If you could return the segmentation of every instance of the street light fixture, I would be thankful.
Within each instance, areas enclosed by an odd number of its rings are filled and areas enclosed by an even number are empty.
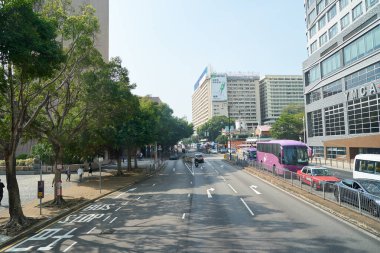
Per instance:
[[[231,138],[231,127],[230,112],[230,106],[228,106],[228,112],[229,128],[229,159],[230,161],[232,157],[232,153]]]

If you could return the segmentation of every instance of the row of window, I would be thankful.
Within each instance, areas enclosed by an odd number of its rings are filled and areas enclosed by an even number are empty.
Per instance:
[[[369,96],[347,102],[347,116],[348,134],[379,133],[380,127],[380,94],[375,94],[370,96]],[[343,102],[340,104],[324,108],[324,116],[321,109],[307,113],[308,123],[308,137],[323,136],[323,116],[325,120],[325,136],[338,135],[346,135],[346,128]]]
[[[339,51],[322,61],[320,65],[318,64],[309,71],[305,73],[305,85],[307,86],[312,83],[336,71],[341,68],[358,60],[380,48],[380,26],[378,26],[373,29],[343,48],[343,64],[341,58],[342,51]]]
[[[309,104],[319,100],[322,98],[321,93],[322,89],[323,98],[325,98],[342,92],[342,80],[344,80],[344,86],[346,91],[362,85],[368,83],[378,80],[380,80],[380,62],[374,64],[353,73],[341,79],[335,81],[327,85],[308,94],[306,94],[306,103]]]
[[[316,51],[318,47],[316,42],[319,41],[319,47],[322,47],[329,40],[336,36],[339,30],[338,23],[336,23],[330,27],[328,31],[324,33],[316,40],[310,45],[310,55]],[[331,20],[336,16],[337,11],[336,4],[328,10],[326,14],[321,17],[309,30],[309,37],[310,39],[316,34],[317,30],[317,23],[318,25],[318,30],[320,30]],[[362,1],[353,8],[351,14],[347,13],[344,17],[341,18],[339,23],[340,25],[341,31],[345,29],[350,23],[352,18],[352,22],[359,18],[363,13]],[[365,2],[367,10],[379,2],[379,0],[366,0]],[[339,0],[340,12],[348,5],[349,1],[347,0]],[[324,9],[325,5],[323,0],[317,6],[317,10],[320,8]],[[312,11],[309,15],[309,21],[314,19],[310,16],[315,14],[315,11]]]

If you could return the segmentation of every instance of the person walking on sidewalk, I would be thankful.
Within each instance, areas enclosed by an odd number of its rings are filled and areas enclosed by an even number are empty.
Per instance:
[[[1,178],[0,180],[0,205],[1,207],[1,202],[3,198],[3,188],[5,188],[5,185],[1,182]]]
[[[66,171],[66,175],[67,175],[66,181],[70,182],[71,173],[70,168],[71,167],[67,167]]]
[[[93,174],[92,175],[93,172],[92,165],[93,164],[89,163],[89,170],[88,175],[89,177],[91,173],[91,177]]]
[[[82,182],[82,179],[84,171],[82,167],[79,167],[77,171],[79,178],[79,182]]]

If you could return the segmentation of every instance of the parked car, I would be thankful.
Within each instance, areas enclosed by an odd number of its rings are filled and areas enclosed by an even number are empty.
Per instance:
[[[217,149],[211,149],[210,152],[212,154],[217,154],[218,153]]]
[[[369,212],[370,213],[375,216],[380,216],[380,181],[371,179],[343,179],[343,180],[335,184],[334,191],[334,195],[337,201],[345,202],[358,207]]]
[[[194,157],[194,162],[200,163],[204,163],[204,159],[202,154],[198,153],[196,153]]]
[[[297,175],[299,176],[301,181],[306,184],[310,185],[318,190],[322,190],[324,189],[325,191],[332,190],[333,188],[334,183],[341,181],[342,180],[338,178],[332,175],[332,174],[327,168],[320,166],[304,166],[302,169],[297,171]]]
[[[170,160],[177,160],[178,159],[178,155],[174,153],[172,154],[170,154],[169,159]]]
[[[223,148],[222,148],[218,151],[222,154],[225,154],[227,151],[227,149]]]

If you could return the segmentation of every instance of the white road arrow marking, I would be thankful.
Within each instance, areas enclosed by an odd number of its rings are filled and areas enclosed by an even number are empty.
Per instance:
[[[259,195],[260,194],[262,194],[256,190],[257,189],[254,189],[258,187],[254,185],[251,185],[250,187],[255,193]]]
[[[208,198],[212,198],[212,196],[210,192],[210,191],[214,191],[216,189],[212,188],[209,188],[211,189],[207,189],[207,192]]]

